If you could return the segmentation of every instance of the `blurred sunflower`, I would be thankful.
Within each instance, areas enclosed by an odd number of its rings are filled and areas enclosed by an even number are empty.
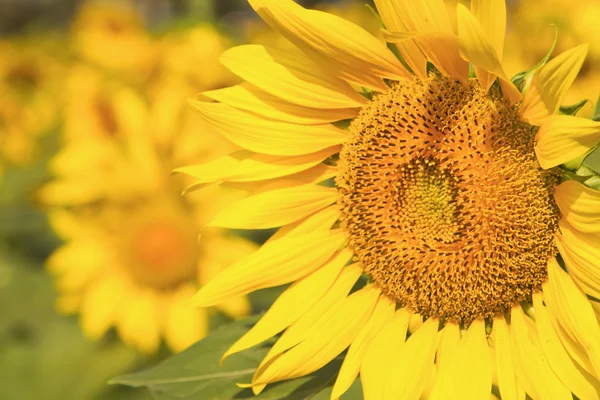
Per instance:
[[[261,320],[226,352],[224,358],[284,331],[255,372],[250,386],[259,393],[266,384],[311,374],[347,349],[331,398],[339,398],[360,373],[365,398],[489,399],[492,392],[505,399],[531,397],[535,399],[564,398],[598,399],[600,368],[600,332],[593,298],[600,298],[599,220],[600,194],[574,180],[561,181],[560,165],[590,150],[600,139],[600,122],[556,113],[566,92],[584,61],[587,45],[567,50],[528,75],[522,92],[505,74],[502,65],[506,20],[505,1],[471,1],[471,11],[459,4],[456,9],[457,34],[443,0],[374,0],[386,28],[384,35],[402,55],[402,61],[383,43],[358,26],[327,13],[302,8],[291,0],[248,0],[252,7],[269,25],[296,46],[295,52],[256,45],[233,47],[221,56],[222,63],[246,82],[233,87],[207,92],[190,102],[196,110],[226,138],[246,150],[185,170],[200,183],[223,182],[253,184],[257,192],[219,212],[208,225],[240,229],[282,228],[256,252],[228,268],[200,290],[193,301],[200,306],[212,306],[231,296],[292,282]],[[363,273],[369,278],[366,284],[357,283]],[[348,133],[335,125],[344,126],[349,119]]]
[[[145,28],[143,19],[136,10],[125,2],[88,1],[83,3],[79,10],[71,28],[72,39],[78,56],[93,64],[138,78],[144,77],[150,73],[154,58],[154,47],[149,33]]]
[[[52,45],[36,38],[26,38],[12,41],[6,40],[0,41],[0,90],[2,94],[0,98],[0,169],[3,162],[8,164],[21,166],[29,164],[34,161],[37,154],[37,140],[57,123],[60,107],[57,96],[61,82],[63,67],[59,59],[51,55],[49,49]]]
[[[551,25],[555,25],[559,35],[556,45],[556,50],[562,52],[590,37],[594,38],[600,37],[600,25],[597,20],[600,13],[600,2],[593,0],[585,0],[574,2],[568,2],[557,0],[523,0],[516,2],[511,2],[509,9],[511,20],[507,35],[507,46],[512,50],[507,53],[506,67],[514,71],[520,71],[543,57],[547,50],[548,43],[552,43],[556,32]],[[595,66],[600,63],[600,43],[596,40],[590,42],[589,52],[576,81],[569,90],[564,99],[566,104],[573,104],[584,98],[588,99],[593,103],[598,99],[600,83],[600,74]],[[581,110],[581,115],[588,117],[592,115],[594,107],[588,105]],[[530,32],[537,32],[533,36]]]
[[[227,265],[252,251],[255,247],[250,242],[217,229],[204,229],[198,241],[200,230],[214,211],[215,202],[225,204],[236,197],[217,187],[209,187],[183,200],[181,193],[189,182],[171,177],[171,171],[175,166],[195,160],[207,160],[231,150],[232,146],[212,133],[210,127],[184,107],[180,89],[173,85],[160,87],[160,93],[170,94],[153,103],[134,90],[116,83],[100,85],[90,69],[74,70],[72,90],[79,90],[78,102],[67,107],[65,145],[51,162],[50,166],[56,178],[40,190],[40,199],[51,208],[49,222],[66,243],[54,252],[47,261],[48,268],[56,277],[56,285],[60,293],[57,306],[61,312],[80,314],[82,329],[89,338],[98,339],[113,325],[123,341],[149,353],[157,351],[162,337],[173,351],[180,351],[204,336],[208,328],[208,312],[189,307],[186,303],[201,285]],[[234,318],[246,315],[251,309],[245,296],[231,296],[216,308]]]

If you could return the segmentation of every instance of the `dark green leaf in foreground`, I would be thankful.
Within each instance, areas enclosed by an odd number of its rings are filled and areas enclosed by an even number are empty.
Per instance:
[[[267,353],[274,340],[229,357],[221,367],[218,362],[226,350],[258,320],[256,316],[241,321],[237,321],[221,327],[213,333],[181,353],[174,355],[150,369],[136,373],[114,378],[110,383],[139,387],[143,386],[148,388],[158,400],[216,400],[239,399],[273,400],[278,399],[299,400],[312,398],[332,384],[341,364],[342,359],[337,359],[313,374],[305,377],[269,385],[259,396],[255,396],[250,389],[239,388],[235,383],[249,383],[256,368]]]

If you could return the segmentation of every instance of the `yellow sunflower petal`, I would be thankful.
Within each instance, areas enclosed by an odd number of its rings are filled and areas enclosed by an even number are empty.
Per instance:
[[[518,102],[521,98],[521,94],[506,75],[503,69],[499,58],[494,46],[487,37],[484,30],[476,19],[462,4],[458,4],[457,9],[459,46],[460,52],[464,59],[468,60],[475,66],[476,70],[483,70],[492,74],[500,79],[500,83],[505,97],[512,103]],[[483,85],[492,85],[487,78],[483,82],[479,81],[485,89],[490,88]]]
[[[215,307],[227,316],[232,319],[238,319],[243,318],[249,315],[252,310],[252,306],[247,296],[234,296],[221,302],[217,305]]]
[[[222,210],[207,225],[233,229],[265,229],[279,227],[302,219],[318,211],[335,202],[339,196],[336,189],[318,185],[308,184],[259,193],[240,200]]]
[[[375,4],[385,23],[387,30],[394,32],[411,32],[424,34],[423,36],[419,35],[420,41],[412,41],[414,39],[394,41],[409,65],[417,75],[426,76],[426,59],[428,58],[442,71],[465,81],[468,71],[468,66],[460,58],[458,52],[458,43],[440,42],[427,34],[437,33],[437,39],[448,38],[453,33],[451,24],[443,1],[439,0],[428,1],[422,0],[376,0]]]
[[[256,345],[275,335],[295,322],[317,303],[333,285],[341,270],[352,257],[352,253],[347,250],[343,250],[330,261],[319,269],[294,283],[281,294],[261,319],[243,336],[231,346],[223,356],[222,361],[230,355]]]
[[[475,0],[471,2],[471,11],[473,15],[478,21],[496,52],[499,62],[503,57],[505,33],[506,31],[506,7],[505,0]],[[477,68],[476,73],[482,86],[487,89],[494,83],[495,76],[484,70]]]
[[[542,167],[546,169],[556,166],[571,160],[583,154],[592,148],[600,139],[600,122],[589,119],[565,115],[554,115],[545,119],[536,136],[537,142],[535,146],[535,151],[539,162]]]
[[[248,83],[244,83],[235,86],[211,91],[203,92],[202,95],[225,104],[250,112],[255,113],[269,119],[285,122],[306,125],[313,125],[324,124],[341,120],[357,117],[359,105],[349,105],[344,108],[335,108],[331,109],[318,107],[314,106],[322,104],[314,102],[311,107],[307,106],[291,103],[260,89],[257,87]],[[353,101],[366,103],[366,98],[359,96],[364,100],[358,99]],[[285,92],[288,97],[290,92]]]
[[[81,309],[81,316],[80,320],[82,329],[89,339],[96,340],[103,336],[110,326],[114,323],[117,310],[128,287],[124,281],[123,277],[116,274],[111,275],[98,279],[91,283],[82,298]]]
[[[411,314],[407,309],[403,308],[396,311],[395,315],[371,341],[366,350],[360,368],[361,381],[363,388],[364,398],[371,400],[384,400],[384,391],[388,373],[395,359],[390,356],[392,354],[397,354],[406,341],[406,335]],[[402,362],[409,363],[413,360],[403,360]]]
[[[253,379],[253,384],[264,384],[303,376],[311,373],[325,365],[349,346],[357,335],[361,327],[368,321],[379,298],[380,290],[373,286],[369,285],[355,292],[339,303],[333,316],[317,331],[313,331],[307,335],[306,339],[288,351],[261,370],[258,376]]]
[[[444,369],[449,362],[461,339],[461,334],[459,324],[448,322],[440,333],[440,337],[436,357],[436,363],[438,370]]]
[[[557,237],[557,246],[564,261],[573,279],[577,281],[584,290],[595,297],[600,298],[600,260],[597,249],[600,248],[600,235],[593,233],[583,233],[576,230],[564,219],[559,220],[560,233]]]
[[[168,300],[165,308],[164,325],[164,333],[166,342],[173,351],[178,352],[183,350],[202,338],[208,333],[208,315],[206,310],[193,307],[187,304],[189,299],[194,293],[194,288],[191,286],[185,286],[173,293],[172,298]]]
[[[191,175],[195,180],[195,184],[219,182],[225,181],[236,182],[248,182],[266,180],[294,174],[314,167],[333,154],[339,152],[339,146],[333,146],[315,153],[296,156],[277,156],[255,153],[245,150],[239,151],[200,165],[179,168],[174,171]]]
[[[541,125],[544,120],[549,116],[555,114],[558,110],[567,91],[575,79],[585,59],[589,45],[581,45],[566,51],[555,57],[538,70],[534,75],[530,85],[525,93],[520,111],[522,118],[527,122],[534,125]]]
[[[533,296],[533,300],[537,330],[539,334],[541,347],[549,364],[555,373],[565,386],[579,398],[592,400],[600,398],[597,391],[600,387],[595,387],[599,382],[593,382],[593,378],[588,380],[584,374],[574,362],[568,354],[555,331],[549,315],[549,311],[543,304],[542,294],[536,292]]]
[[[340,218],[340,211],[338,205],[332,205],[300,221],[285,226],[279,229],[274,235],[270,237],[267,243],[276,241],[284,237],[301,236],[313,232],[329,230],[334,223]]]
[[[280,338],[271,349],[269,357],[268,355],[263,362],[264,365],[271,356],[279,354],[303,341],[311,331],[317,330],[331,318],[336,308],[336,304],[344,300],[362,273],[362,269],[356,264],[352,264],[342,269],[341,273],[331,287],[315,305],[311,308],[295,322],[287,328]]]
[[[346,239],[342,233],[318,232],[297,237],[283,238],[275,242],[265,244],[259,250],[242,260],[233,264],[204,286],[200,290],[192,300],[195,305],[205,307],[215,305],[231,296],[242,295],[263,288],[281,285],[303,277],[315,270],[325,263],[343,243]]]
[[[342,18],[324,12],[313,10],[307,10],[290,0],[249,0],[250,4],[263,20],[302,50],[317,57],[325,64],[338,66],[339,76],[351,82],[376,89],[387,90],[386,86],[380,78],[399,79],[409,78],[409,75],[386,45],[358,26]]]
[[[391,348],[387,356],[393,360],[388,370],[383,373],[386,377],[384,390],[382,398],[387,399],[397,398],[416,399],[420,398],[425,388],[429,378],[429,374],[434,362],[435,353],[437,345],[437,337],[439,321],[433,318],[430,318],[398,348]],[[402,337],[403,330],[397,333]]]
[[[397,32],[401,32],[407,30],[405,22],[411,22],[410,19],[402,17],[405,15],[402,8],[403,4],[399,1],[375,0],[376,8],[384,23],[387,30]],[[394,42],[402,56],[413,72],[419,76],[426,77],[427,73],[426,68],[427,60],[425,56],[414,41],[410,40]]]
[[[549,308],[560,324],[570,336],[585,347],[589,358],[595,367],[596,371],[600,371],[600,328],[594,312],[588,300],[583,292],[573,281],[569,274],[562,270],[554,258],[548,264],[548,280],[543,286],[544,300]]]
[[[512,356],[509,330],[503,315],[494,319],[493,326],[493,333],[495,341],[495,356],[498,385],[502,399],[511,400],[525,400],[526,395],[525,391],[517,379],[515,372]],[[529,393],[533,393],[534,389],[530,389]],[[529,381],[525,380],[526,384]]]
[[[117,321],[117,328],[124,342],[136,346],[142,351],[149,354],[156,352],[160,344],[160,325],[158,305],[154,294],[147,290],[139,289],[133,289],[128,292],[126,299],[122,302],[123,307]]]
[[[322,109],[339,109],[360,107],[366,103],[366,99],[355,91],[349,84],[327,72],[316,64],[308,57],[300,52],[278,49],[256,45],[245,45],[232,48],[226,51],[221,55],[220,60],[226,67],[239,76],[253,85],[276,97],[291,103],[311,108],[316,107]]]
[[[358,375],[362,361],[368,345],[377,334],[395,314],[396,302],[383,295],[379,299],[371,316],[349,348],[342,365],[332,390],[331,399],[337,399],[348,390]]]
[[[469,327],[445,366],[439,370],[439,374],[432,392],[431,400],[437,399],[456,398],[477,400],[486,398],[490,395],[492,386],[492,366],[488,346],[485,328],[485,321],[476,319]]]
[[[43,203],[49,205],[70,205],[75,206],[84,204],[95,201],[104,194],[103,187],[92,181],[88,182],[82,181],[56,180],[43,185],[35,196]]]
[[[505,34],[506,34],[506,21],[507,17],[506,12],[506,4],[505,0],[473,0],[470,5],[472,14],[473,14],[483,29],[490,42],[495,50],[499,60],[503,58]]]
[[[600,233],[600,192],[589,188],[573,179],[562,183],[555,188],[554,197],[557,204],[561,211],[561,213],[571,225],[581,232],[590,232]]]
[[[540,348],[539,339],[538,335],[532,322],[526,320],[526,316],[520,306],[514,306],[511,312],[510,346],[512,359],[517,378],[521,384],[532,398],[538,399],[559,399],[572,400],[571,392],[561,383],[550,367]]]
[[[331,125],[315,125],[309,126],[292,124],[276,121],[269,121],[220,103],[207,103],[194,100],[190,100],[191,105],[207,122],[215,127],[227,139],[233,143],[249,150],[272,155],[291,156],[313,153],[344,142],[348,139],[345,132]]]

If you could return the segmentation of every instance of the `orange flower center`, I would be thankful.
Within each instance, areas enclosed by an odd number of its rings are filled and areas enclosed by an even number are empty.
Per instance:
[[[140,219],[133,224],[122,244],[123,262],[135,280],[142,284],[148,285],[160,289],[167,289],[175,286],[182,282],[195,279],[197,258],[198,256],[197,231],[186,221],[176,216],[144,214]]]
[[[390,91],[375,98],[350,125],[350,138],[340,154],[340,173],[337,179],[343,226],[349,234],[349,244],[367,274],[390,297],[426,317],[431,316],[464,323],[502,313],[518,302],[529,300],[547,278],[546,263],[558,252],[553,242],[559,214],[551,193],[558,182],[557,171],[545,171],[540,168],[533,151],[535,128],[519,120],[518,109],[504,102],[497,87],[485,94],[475,82],[465,86],[453,80],[432,76],[428,78],[398,83]]]

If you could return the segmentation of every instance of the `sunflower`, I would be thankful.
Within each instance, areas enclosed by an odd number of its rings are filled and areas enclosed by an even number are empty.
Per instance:
[[[390,47],[344,19],[302,7],[290,0],[248,0],[252,7],[269,25],[297,47],[291,52],[252,44],[229,49],[220,57],[223,64],[246,81],[234,87],[208,92],[190,101],[193,107],[226,138],[244,149],[187,171],[200,183],[221,182],[243,183],[257,191],[217,214],[208,225],[240,229],[281,228],[258,251],[228,268],[197,292],[193,303],[203,307],[262,288],[291,283],[257,324],[226,351],[225,358],[283,332],[256,370],[250,385],[257,394],[268,384],[310,374],[346,351],[331,397],[339,398],[360,373],[365,398],[490,399],[490,392],[503,398],[566,399],[597,399],[600,374],[600,333],[596,300],[600,295],[598,244],[600,194],[575,180],[564,180],[560,165],[590,150],[600,138],[600,122],[558,114],[559,105],[585,59],[587,45],[569,49],[527,75],[521,91],[506,75],[501,64],[506,20],[505,1],[471,1],[471,9],[457,5],[455,28],[443,0],[375,0]]]
[[[573,3],[554,0],[533,1],[529,0],[523,0],[510,5],[508,9],[512,22],[508,30],[506,41],[512,50],[505,61],[505,65],[520,70],[543,57],[547,50],[544,44],[553,41],[557,28],[560,33],[556,45],[556,50],[564,51],[588,37],[600,37],[600,26],[597,19],[600,14],[600,3],[593,0],[584,0]],[[564,103],[571,104],[586,98],[594,102],[598,97],[598,88],[600,84],[600,75],[594,67],[600,62],[600,42],[591,41],[588,54],[576,81],[569,90],[564,99]],[[580,111],[580,115],[591,117],[594,108],[588,105]],[[533,31],[536,35],[527,34]]]
[[[96,65],[121,73],[128,74],[137,78],[146,76],[154,58],[151,36],[145,28],[143,19],[136,9],[124,2],[113,2],[91,1],[83,4],[79,9],[71,28],[71,34],[75,51],[79,57]]]
[[[78,70],[75,81],[91,83],[80,87],[82,96],[77,97],[79,107],[67,107],[67,128],[75,120],[85,120],[92,129],[80,131],[78,135],[65,134],[65,145],[50,163],[55,178],[41,189],[38,197],[50,207],[49,218],[52,226],[65,243],[48,258],[47,265],[55,280],[59,295],[56,308],[65,313],[79,313],[83,331],[90,339],[99,339],[113,325],[124,342],[148,353],[156,352],[163,337],[171,350],[180,351],[206,335],[209,325],[209,312],[186,305],[190,298],[204,282],[228,265],[256,249],[252,243],[217,228],[200,230],[214,211],[215,198],[225,203],[235,196],[215,187],[196,192],[193,197],[181,198],[181,192],[188,184],[185,179],[172,179],[170,171],[180,163],[208,159],[232,147],[217,137],[210,143],[211,130],[183,106],[185,102],[162,101],[153,103],[128,87],[116,84],[93,85],[99,81],[90,78],[90,70]],[[250,308],[246,296],[232,296],[216,308],[232,318],[246,316]],[[175,85],[161,89],[168,93],[180,93]]]
[[[0,40],[0,52],[3,56],[0,60],[0,90],[3,94],[0,98],[0,169],[3,162],[10,165],[24,166],[34,162],[38,154],[37,141],[40,137],[49,132],[56,124],[58,119],[59,105],[56,100],[56,95],[61,82],[61,75],[64,69],[62,64],[56,55],[54,43],[32,37],[12,41],[6,40]]]

